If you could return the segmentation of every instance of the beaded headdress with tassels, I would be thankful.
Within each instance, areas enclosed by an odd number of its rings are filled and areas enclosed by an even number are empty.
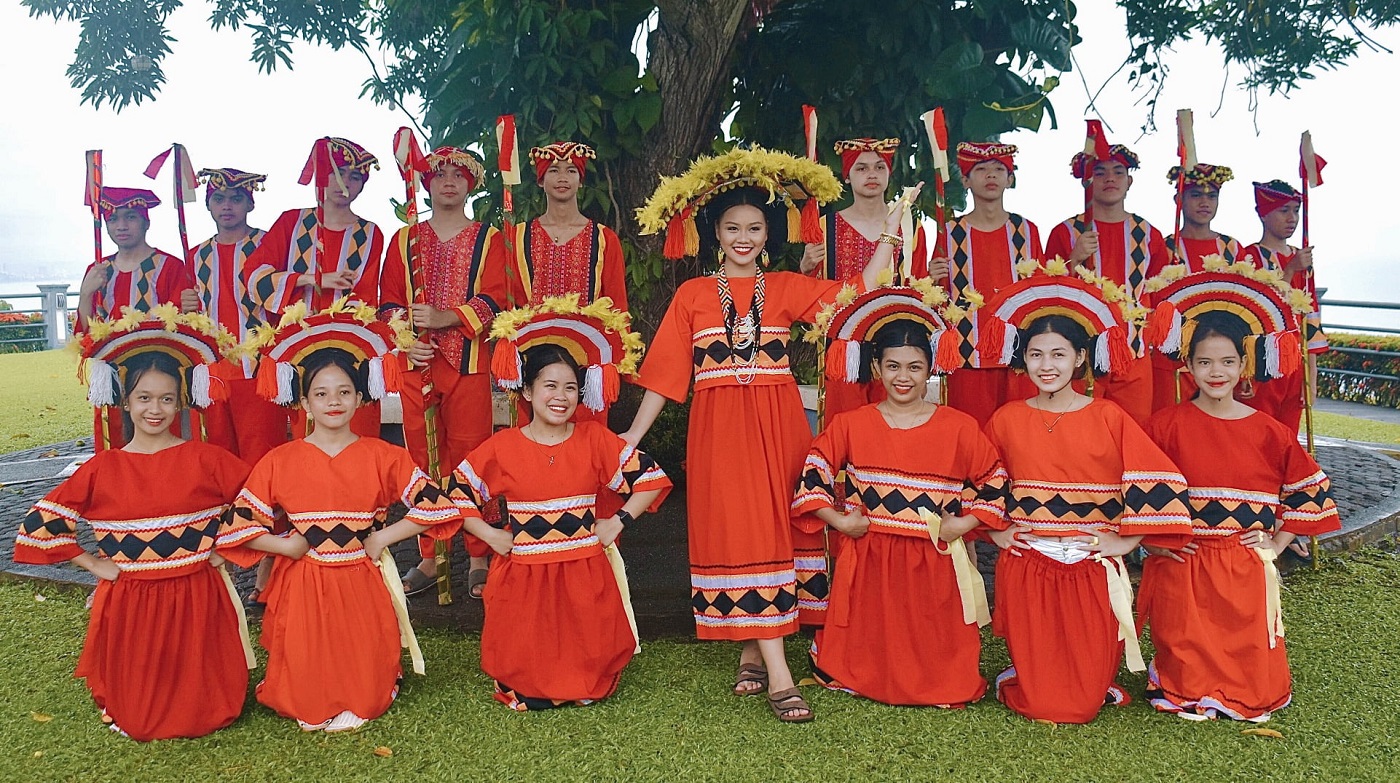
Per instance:
[[[85,379],[89,388],[88,399],[95,407],[114,406],[120,403],[119,390],[127,362],[143,354],[152,352],[164,354],[175,360],[182,369],[181,394],[183,400],[194,407],[202,408],[227,398],[226,380],[221,369],[232,365],[220,361],[236,347],[236,338],[206,315],[199,313],[180,313],[175,305],[167,303],[158,306],[148,313],[124,306],[121,318],[113,320],[92,319],[73,343],[80,355],[79,377]]]
[[[957,322],[967,316],[967,310],[953,304],[945,290],[926,279],[916,279],[907,286],[883,286],[858,294],[852,285],[843,286],[834,303],[821,308],[804,338],[811,343],[824,338],[828,340],[825,373],[829,380],[855,383],[860,379],[862,343],[871,340],[880,329],[891,322],[902,320],[914,321],[928,330],[934,373],[949,374],[963,364],[958,349]]]

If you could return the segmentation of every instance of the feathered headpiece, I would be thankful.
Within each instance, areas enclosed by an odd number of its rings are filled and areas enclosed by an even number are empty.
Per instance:
[[[1148,291],[1155,291],[1155,305],[1144,331],[1144,338],[1161,352],[1179,357],[1188,348],[1200,316],[1214,312],[1228,312],[1242,323],[1250,334],[1245,339],[1244,376],[1262,380],[1282,377],[1298,370],[1301,362],[1299,335],[1299,316],[1312,310],[1306,293],[1292,288],[1275,273],[1258,269],[1248,262],[1228,263],[1219,255],[1207,257],[1204,262],[1207,271],[1184,275],[1179,272],[1166,272],[1148,281]]]
[[[147,313],[128,307],[122,308],[122,316],[115,320],[91,319],[76,343],[80,354],[79,377],[87,377],[89,402],[98,407],[118,405],[120,401],[120,386],[127,361],[149,352],[162,353],[175,360],[182,369],[181,397],[192,406],[202,408],[227,398],[227,389],[220,371],[223,356],[234,348],[236,339],[220,325],[202,313],[181,314],[175,305],[166,302]]]
[[[930,331],[929,345],[934,358],[932,371],[947,375],[963,363],[958,350],[959,337],[956,324],[967,312],[952,304],[945,290],[926,279],[916,279],[907,287],[879,287],[857,295],[853,286],[844,286],[834,302],[820,311],[807,335],[809,342],[823,336],[828,340],[825,371],[827,379],[855,383],[860,377],[862,343],[871,340],[880,329],[892,321],[911,320]]]
[[[1097,373],[1121,373],[1134,360],[1129,341],[1129,325],[1123,301],[1123,292],[1087,270],[1071,276],[1067,263],[1054,258],[1042,267],[1031,262],[1025,262],[1016,269],[1024,278],[996,292],[977,314],[979,335],[978,351],[984,364],[1010,365],[1019,339],[1019,330],[1025,329],[1037,318],[1048,315],[1062,315],[1079,323],[1094,340],[1091,364]]]
[[[645,346],[641,336],[632,330],[628,314],[614,309],[610,298],[602,297],[585,306],[580,307],[577,293],[561,297],[546,297],[540,305],[503,311],[493,320],[490,337],[496,340],[492,361],[492,374],[503,389],[518,390],[522,387],[522,353],[537,346],[551,344],[563,347],[586,372],[581,402],[592,411],[599,412],[618,398],[621,375],[635,375]]]
[[[843,188],[830,169],[818,163],[784,153],[755,148],[736,149],[719,156],[698,158],[681,176],[663,177],[656,191],[636,213],[643,234],[655,234],[665,230],[664,256],[672,260],[699,253],[699,236],[696,220],[697,212],[720,193],[739,187],[753,187],[767,192],[771,201],[780,201],[788,207],[787,238],[789,242],[815,243],[822,241],[819,207],[840,197]]]
[[[297,302],[285,310],[277,327],[265,326],[255,328],[235,352],[244,355],[261,353],[257,375],[257,393],[271,402],[289,406],[298,402],[299,394],[296,381],[302,364],[318,350],[336,348],[349,352],[366,372],[369,398],[379,401],[386,393],[399,391],[400,359],[396,352],[412,345],[415,338],[406,321],[397,314],[389,323],[377,319],[375,308],[342,297],[321,313],[309,315],[304,302]]]

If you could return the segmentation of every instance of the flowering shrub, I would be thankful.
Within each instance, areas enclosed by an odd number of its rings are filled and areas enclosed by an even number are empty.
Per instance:
[[[0,354],[46,350],[45,332],[42,315],[37,313],[31,314],[15,312],[0,307],[0,342]]]
[[[1386,407],[1400,408],[1400,381],[1329,373],[1324,371],[1328,368],[1390,376],[1400,379],[1400,336],[1387,336],[1341,333],[1329,333],[1328,338],[1333,349],[1319,356],[1319,394],[1326,398]],[[1338,348],[1349,348],[1383,353],[1350,353],[1334,350]]]

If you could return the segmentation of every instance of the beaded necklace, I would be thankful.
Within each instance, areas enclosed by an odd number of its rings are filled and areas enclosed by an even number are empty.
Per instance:
[[[717,276],[718,294],[723,314],[731,360],[736,368],[736,380],[741,384],[750,384],[756,375],[754,368],[761,336],[761,320],[765,297],[765,278],[762,268],[756,269],[753,297],[749,311],[743,318],[738,319],[724,263],[721,259]]]

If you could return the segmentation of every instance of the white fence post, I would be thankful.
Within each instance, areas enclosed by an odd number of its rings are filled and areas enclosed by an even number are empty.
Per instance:
[[[42,309],[45,326],[45,336],[48,349],[57,349],[64,345],[68,337],[68,310],[67,299],[69,287],[66,283],[37,285],[42,295]]]

